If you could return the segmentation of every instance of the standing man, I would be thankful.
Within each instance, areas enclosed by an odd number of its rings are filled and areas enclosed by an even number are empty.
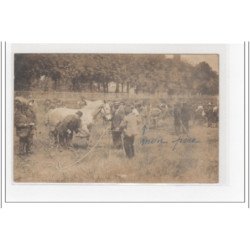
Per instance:
[[[174,123],[175,131],[176,135],[179,135],[180,134],[181,122],[182,122],[181,119],[181,109],[179,103],[176,103],[174,106]]]
[[[135,154],[134,145],[134,141],[135,137],[138,133],[138,125],[140,121],[139,122],[138,116],[137,116],[132,112],[132,108],[130,106],[126,106],[125,111],[125,116],[120,126],[123,131],[123,140],[124,148],[126,155],[129,159],[133,158]]]
[[[16,134],[19,138],[19,153],[20,155],[24,155],[31,154],[32,152],[33,138],[35,129],[36,121],[36,115],[32,108],[33,101],[27,103],[23,103],[21,102],[17,99],[15,99],[15,109],[14,120],[14,124],[16,128]]]
[[[81,118],[83,114],[81,111],[77,111],[76,114],[69,115],[64,118],[63,121],[58,123],[55,129],[55,132],[59,139],[59,144],[64,147],[66,146],[68,147],[71,142],[73,138],[73,134],[74,132],[77,133],[80,131],[81,123]]]
[[[207,121],[207,125],[208,127],[212,127],[213,117],[214,116],[213,111],[213,107],[211,103],[209,103],[208,106],[208,108],[206,112]]]
[[[35,103],[34,100],[32,100],[28,102],[28,106],[26,110],[26,114],[28,121],[30,125],[30,132],[28,138],[28,143],[27,147],[28,149],[28,153],[32,153],[33,139],[33,138],[35,134],[36,127],[37,121],[35,112],[33,107]]]
[[[183,132],[184,133],[188,134],[189,130],[189,125],[190,115],[190,111],[187,103],[183,103],[181,109],[181,119],[182,125],[181,123]]]
[[[218,106],[214,106],[213,109],[213,123],[216,128],[218,126],[219,116],[219,111]]]
[[[122,137],[122,132],[120,126],[121,123],[125,115],[124,105],[123,102],[119,104],[120,103],[116,102],[114,104],[114,108],[112,117],[111,126],[111,131],[113,143],[114,148],[119,149],[123,148],[122,147],[122,140],[121,135]]]
[[[148,113],[147,106],[145,105],[148,105],[144,103],[144,105],[143,103],[140,109],[140,112],[142,120],[143,125],[144,125],[146,126],[148,122]]]
[[[202,104],[199,104],[197,108],[194,111],[194,123],[198,122],[196,123],[199,125],[203,125],[204,121],[204,119],[205,113],[204,108]]]

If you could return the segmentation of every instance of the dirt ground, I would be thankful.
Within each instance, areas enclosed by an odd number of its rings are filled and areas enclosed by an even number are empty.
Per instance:
[[[50,183],[214,183],[218,182],[218,128],[211,128],[191,124],[189,139],[183,134],[180,138],[174,134],[173,117],[169,117],[165,120],[159,123],[158,128],[153,128],[146,131],[145,135],[140,134],[136,137],[135,144],[135,158],[128,160],[122,150],[113,149],[111,136],[108,130],[110,127],[110,123],[105,124],[100,118],[92,128],[90,146],[86,148],[76,148],[64,149],[55,147],[49,137],[49,132],[46,126],[44,125],[45,115],[42,105],[38,105],[37,114],[38,125],[34,139],[34,143],[33,154],[28,156],[18,156],[18,138],[14,135],[14,182],[31,182],[35,183],[39,182]],[[141,139],[146,136],[152,142],[142,145]]]

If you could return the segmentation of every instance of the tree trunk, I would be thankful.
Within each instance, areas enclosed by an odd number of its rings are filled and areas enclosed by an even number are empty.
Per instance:
[[[89,83],[89,91],[92,92],[92,83]]]
[[[115,93],[119,93],[119,83],[116,83],[116,88]]]
[[[127,82],[127,93],[129,93],[129,86],[130,86],[129,82]]]
[[[106,85],[106,89],[107,89],[106,93],[109,93],[108,84],[107,82]]]
[[[54,86],[53,87],[55,91],[57,91],[58,85],[58,80],[55,80],[54,82]]]
[[[104,82],[103,85],[103,91],[104,93],[108,93],[108,83]]]

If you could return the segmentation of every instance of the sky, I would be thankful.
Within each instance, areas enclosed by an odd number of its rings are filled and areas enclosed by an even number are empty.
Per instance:
[[[181,59],[184,61],[191,63],[192,65],[196,65],[201,62],[205,61],[206,62],[211,66],[214,71],[219,72],[219,55],[213,54],[194,54],[190,55],[186,54],[182,54],[184,55],[181,55]],[[166,58],[171,58],[174,56],[172,55],[166,55]]]

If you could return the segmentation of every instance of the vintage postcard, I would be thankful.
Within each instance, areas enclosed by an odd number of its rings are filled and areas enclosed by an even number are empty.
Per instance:
[[[14,153],[13,181],[19,183],[219,183],[219,81],[220,75],[219,64],[220,56],[216,54],[181,54],[109,53],[14,53],[14,92],[13,115]]]

